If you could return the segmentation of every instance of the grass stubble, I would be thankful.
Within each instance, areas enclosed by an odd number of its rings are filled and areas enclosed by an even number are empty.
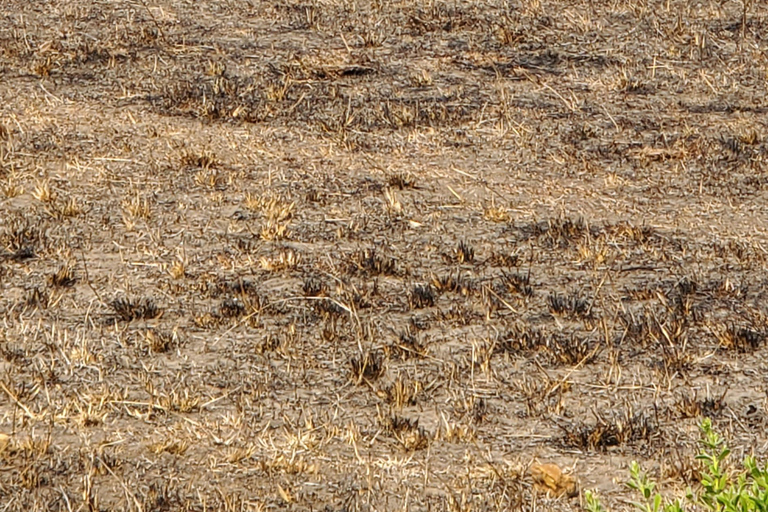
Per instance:
[[[533,477],[555,463],[615,509],[626,505],[626,492],[612,480],[636,459],[673,492],[696,480],[690,460],[701,416],[709,416],[737,450],[765,456],[766,390],[763,367],[768,321],[765,298],[766,80],[768,9],[758,2],[626,1],[265,2],[125,3],[48,2],[45,9],[9,0],[0,17],[0,312],[0,500],[5,510],[579,510],[582,495],[544,493]]]

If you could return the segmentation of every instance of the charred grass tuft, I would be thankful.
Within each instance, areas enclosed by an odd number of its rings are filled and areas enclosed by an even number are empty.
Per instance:
[[[556,292],[548,295],[547,302],[549,310],[552,314],[572,319],[587,319],[591,317],[592,313],[591,302],[576,291],[564,296]]]
[[[377,380],[384,374],[386,370],[384,357],[380,351],[368,351],[361,355],[351,358],[349,363],[350,367],[352,380],[357,383],[368,382],[372,382]]]
[[[595,422],[588,423],[559,420],[555,422],[562,432],[560,441],[564,446],[589,451],[601,451],[609,448],[636,445],[640,443],[647,444],[652,442],[660,435],[658,422],[654,413],[644,410],[636,410],[628,405],[623,412],[610,412],[604,416],[595,412]]]
[[[428,284],[418,284],[412,288],[408,296],[408,302],[411,309],[419,309],[433,307],[437,300],[438,294],[432,286]]]
[[[370,276],[381,275],[396,275],[398,271],[397,259],[385,254],[380,250],[375,247],[370,247],[354,252],[351,258],[351,270],[357,273]]]
[[[129,322],[136,320],[147,319],[154,319],[162,316],[163,310],[157,306],[154,299],[145,297],[134,298],[126,297],[120,297],[113,300],[110,305],[117,318],[124,321]]]

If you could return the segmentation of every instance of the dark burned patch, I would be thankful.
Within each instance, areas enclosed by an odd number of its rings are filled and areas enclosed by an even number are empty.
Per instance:
[[[579,335],[575,333],[567,334],[562,334],[558,333],[548,337],[546,345],[546,350],[550,355],[552,360],[555,364],[570,365],[589,363],[595,359],[601,347],[599,342],[593,338]]]
[[[385,400],[391,406],[397,409],[407,406],[413,406],[417,404],[419,397],[423,392],[423,385],[420,381],[415,381],[398,377],[394,382],[377,391],[377,395]]]
[[[548,333],[538,328],[530,326],[521,322],[514,325],[498,337],[495,346],[495,351],[499,353],[507,353],[514,356],[529,356],[536,353],[542,354],[554,365],[571,365],[590,363],[596,358],[602,347],[599,341],[591,337],[578,333]]]
[[[358,357],[354,357],[350,359],[350,367],[352,380],[358,384],[364,381],[374,381],[380,378],[386,370],[384,363],[384,358],[380,352],[371,352],[369,351]]]
[[[457,293],[463,296],[469,296],[478,290],[479,286],[476,280],[474,280],[459,273],[455,274],[448,274],[438,277],[437,276],[433,277],[431,285],[438,293]]]
[[[438,295],[434,288],[430,285],[424,285],[420,284],[413,287],[408,296],[409,305],[411,309],[420,309],[434,306],[437,300]]]
[[[498,337],[496,346],[496,350],[500,352],[506,352],[512,355],[525,355],[546,346],[548,337],[542,330],[521,322],[514,325]]]
[[[754,248],[742,242],[735,240],[730,240],[726,242],[721,242],[717,241],[712,243],[712,251],[716,257],[725,260],[734,259],[740,263],[749,265],[754,264],[763,264],[766,260],[766,256],[762,251],[758,251]]]
[[[155,319],[162,315],[163,310],[158,307],[153,299],[144,297],[138,298],[133,298],[121,297],[113,300],[110,305],[118,319],[128,322],[141,319]]]
[[[72,264],[71,263],[67,263],[60,266],[57,271],[48,277],[48,283],[52,286],[58,288],[73,286],[77,281]]]
[[[43,288],[35,286],[27,290],[24,295],[23,304],[25,307],[36,308],[45,308],[48,306],[50,297],[49,293]]]
[[[195,169],[203,169],[205,170],[217,167],[219,164],[215,155],[215,154],[209,151],[204,151],[186,150],[182,155],[180,161],[182,168]]]
[[[268,114],[263,105],[264,101],[261,96],[259,84],[251,78],[221,75],[213,77],[202,75],[195,75],[186,80],[177,81],[165,87],[161,94],[150,99],[154,108],[165,114],[182,115],[212,120],[243,120],[253,122],[264,120]]]
[[[678,280],[673,286],[663,288],[662,292],[668,301],[668,306],[674,310],[674,314],[678,315],[687,322],[693,324],[698,323],[702,316],[700,310],[697,306],[696,295],[700,288],[698,282],[692,278],[685,276]]]
[[[305,198],[307,202],[312,203],[318,203],[322,204],[325,197],[322,191],[314,188],[310,188],[305,194]]]
[[[481,287],[482,299],[482,303],[486,308],[486,313],[505,310],[514,312],[515,310],[512,304],[519,299],[525,299],[526,297],[516,294],[514,288],[510,289],[507,283],[502,279],[496,279]]]
[[[469,409],[467,412],[469,417],[474,424],[478,425],[482,423],[490,416],[492,412],[491,408],[486,400],[482,398],[479,398],[470,400]]]
[[[530,278],[530,272],[526,274],[502,272],[501,284],[505,290],[514,295],[525,298],[531,297],[534,293]]]
[[[370,285],[367,283],[363,283],[349,291],[345,295],[347,299],[355,309],[359,310],[371,308],[375,303],[375,299],[379,294],[378,282],[374,280]]]
[[[641,311],[636,313],[629,311],[622,313],[618,316],[619,323],[625,328],[620,341],[636,344],[643,348],[652,347],[680,347],[685,345],[689,328],[688,322],[674,310],[645,308]]]
[[[710,395],[709,389],[705,398],[699,398],[697,389],[692,393],[687,390],[683,390],[677,394],[672,408],[675,413],[682,418],[692,418],[707,417],[714,418],[719,416],[724,410],[726,406],[725,397],[728,391],[727,387],[723,392],[718,395]]]
[[[413,331],[412,329],[406,329],[399,333],[397,341],[389,345],[385,349],[385,355],[391,358],[397,358],[403,361],[416,358],[417,359],[425,357],[428,353],[428,344],[424,339],[423,335]]]
[[[473,247],[469,243],[465,241],[461,241],[453,251],[453,258],[457,263],[462,264],[473,263],[475,258],[475,252]]]
[[[558,415],[563,412],[564,404],[564,396],[571,391],[571,385],[567,382],[558,382],[554,384],[550,381],[535,378],[524,375],[512,382],[512,388],[521,395],[525,403],[526,411],[521,415],[524,417],[539,417],[543,415]]]
[[[29,355],[25,350],[19,347],[14,346],[7,343],[3,343],[0,347],[0,357],[5,361],[12,364],[17,365],[21,365],[28,359]]]
[[[0,254],[0,259],[9,259],[13,261],[21,261],[35,257],[47,246],[47,239],[42,221],[33,219],[31,220],[19,217],[12,217],[0,231],[0,249],[4,250]]]
[[[753,352],[765,344],[765,341],[768,334],[765,329],[759,329],[753,326],[745,326],[732,323],[717,333],[718,340],[723,348],[730,350],[734,350],[741,353],[746,353]]]
[[[419,419],[412,419],[395,415],[392,415],[384,422],[386,431],[392,435],[406,451],[414,451],[424,449],[428,447],[431,440],[431,436],[424,428],[419,426]]]
[[[236,318],[244,315],[246,311],[246,307],[242,300],[235,298],[228,298],[219,303],[217,314],[223,318]]]
[[[564,216],[560,216],[548,220],[534,223],[526,224],[513,228],[517,233],[521,241],[535,241],[547,248],[567,248],[586,238],[590,233],[589,227],[582,217],[574,218]]]
[[[313,309],[319,314],[328,319],[336,319],[345,317],[349,315],[349,310],[336,300],[328,297],[320,297],[319,300],[313,301]]]
[[[742,141],[738,138],[730,136],[722,135],[718,138],[718,141],[724,149],[728,150],[732,155],[737,157],[740,156],[743,150],[743,146]]]
[[[684,276],[677,281],[674,285],[673,289],[676,294],[681,297],[686,297],[691,296],[695,294],[699,288],[699,286],[696,280],[688,276]],[[672,293],[667,293],[668,296],[672,295]]]
[[[624,81],[622,88],[621,86],[621,91],[626,94],[641,95],[648,95],[655,94],[656,88],[651,84],[639,78],[629,78]]]
[[[149,329],[138,334],[138,348],[146,354],[160,354],[169,352],[181,345],[179,337],[175,331],[171,333],[160,329]]]
[[[315,277],[308,277],[303,281],[302,289],[304,296],[309,297],[316,297],[325,296],[327,293],[327,288],[326,283]]]
[[[554,423],[564,432],[558,441],[565,447],[591,451],[601,451],[614,447],[643,444],[644,448],[659,436],[659,426],[654,414],[644,410],[634,411],[628,406],[623,413],[614,414],[606,418],[598,416],[594,423],[572,422],[560,419]]]
[[[501,252],[493,251],[486,261],[490,265],[494,267],[504,267],[509,268],[518,266],[520,258],[519,254],[512,252]]]
[[[572,319],[589,319],[592,315],[591,304],[589,300],[583,297],[577,292],[573,292],[567,295],[562,295],[556,292],[548,295],[547,302],[549,310],[552,314]]]
[[[396,275],[398,271],[396,259],[383,253],[374,247],[370,247],[353,253],[351,260],[351,271],[366,275]]]
[[[403,14],[407,17],[406,28],[412,36],[421,36],[435,32],[450,32],[461,29],[470,30],[480,28],[487,30],[491,28],[490,21],[476,10],[469,7],[439,3],[424,7],[420,6],[406,10]]]
[[[205,290],[210,298],[217,298],[223,296],[229,296],[234,295],[244,297],[258,298],[260,296],[257,284],[253,281],[248,279],[220,279],[213,282],[205,281]]]
[[[440,310],[435,317],[443,322],[447,322],[451,325],[459,327],[468,326],[481,322],[485,315],[479,310],[475,308],[470,304],[453,304],[447,309]]]
[[[190,72],[151,99],[154,108],[162,113],[218,121],[259,123],[264,122],[280,122],[292,126],[313,127],[320,132],[333,136],[345,135],[344,140],[356,132],[364,134],[417,127],[455,126],[475,118],[482,108],[484,98],[477,87],[465,87],[461,90],[439,95],[394,95],[391,88],[367,88],[364,93],[349,93],[338,86],[327,68],[312,69],[311,65],[307,65],[248,76],[241,76],[227,72],[213,76]],[[357,73],[368,67],[348,68],[349,74],[339,76],[360,78],[370,73]]]
[[[655,239],[658,235],[653,227],[644,225],[638,226],[624,222],[625,223],[607,224],[602,227],[600,234],[605,237],[631,242],[637,244],[643,244]]]
[[[0,254],[0,258],[4,258],[11,261],[19,262],[30,259],[35,258],[36,254],[34,248],[28,246],[19,249],[11,253],[4,254]]]
[[[414,175],[410,173],[406,172],[400,172],[389,175],[387,179],[387,184],[391,187],[397,188],[401,190],[408,189],[417,189],[417,181]]]

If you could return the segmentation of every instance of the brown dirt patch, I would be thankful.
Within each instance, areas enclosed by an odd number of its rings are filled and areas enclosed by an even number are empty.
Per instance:
[[[768,9],[763,3],[665,1],[506,1],[108,2],[6,0],[0,18],[0,430],[0,501],[7,510],[578,510],[580,499],[539,493],[529,471],[531,464],[556,464],[618,509],[627,507],[621,482],[630,460],[638,460],[673,491],[691,482],[698,420],[710,415],[737,451],[766,456],[766,260]]]

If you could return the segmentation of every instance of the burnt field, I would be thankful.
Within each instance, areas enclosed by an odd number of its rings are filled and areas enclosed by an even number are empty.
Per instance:
[[[596,489],[612,509],[627,510],[626,469],[636,459],[673,494],[696,482],[697,423],[709,416],[737,455],[768,456],[768,273],[768,6],[758,1],[360,1],[4,1],[0,11],[0,511],[474,510],[582,510],[582,489]],[[554,463],[579,482],[575,493],[546,493],[531,466]]]

